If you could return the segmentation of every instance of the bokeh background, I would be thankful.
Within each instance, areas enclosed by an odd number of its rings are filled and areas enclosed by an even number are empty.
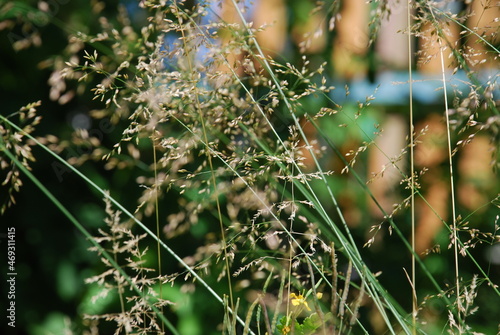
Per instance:
[[[338,131],[339,118],[320,124],[345,154],[360,147],[365,139],[363,132],[372,133],[379,123],[386,133],[376,141],[389,157],[397,155],[407,142],[409,99],[408,74],[409,58],[415,82],[413,106],[417,131],[426,126],[430,128],[415,151],[416,169],[429,168],[421,181],[425,197],[441,217],[450,220],[449,173],[440,62],[438,44],[431,27],[423,26],[412,40],[414,55],[409,57],[406,30],[406,7],[398,1],[387,1],[393,9],[389,19],[381,17],[381,24],[372,20],[376,6],[363,0],[333,1],[330,6],[339,6],[341,15],[331,19],[323,11],[313,12],[314,2],[306,0],[264,0],[248,3],[247,20],[258,26],[266,23],[271,25],[257,37],[264,51],[279,62],[301,64],[304,53],[315,66],[327,61],[325,71],[330,85],[336,86],[329,97],[347,110],[357,108],[358,102],[371,101],[358,121],[359,127]],[[71,0],[33,1],[25,0],[0,2],[0,96],[2,116],[10,115],[29,103],[40,100],[39,114],[44,118],[34,133],[39,136],[53,135],[70,144],[60,155],[69,160],[91,153],[92,149],[71,142],[74,130],[84,128],[102,138],[102,143],[110,147],[119,140],[123,129],[117,124],[93,120],[89,115],[91,111],[102,108],[102,102],[93,99],[92,91],[78,91],[78,85],[56,89],[58,63],[67,55],[68,38],[80,30],[91,36],[100,33],[100,16],[117,24],[119,10],[128,12],[132,27],[138,31],[147,23],[147,15],[135,1],[101,1]],[[33,183],[25,179],[21,192],[15,194],[16,203],[0,217],[0,247],[4,256],[7,227],[16,227],[16,330],[8,328],[3,318],[0,327],[9,334],[61,334],[69,323],[78,334],[82,314],[97,313],[118,302],[112,296],[97,304],[92,304],[93,286],[84,284],[84,279],[96,274],[102,268],[95,255],[87,251],[90,244],[40,191]],[[475,213],[468,222],[471,226],[493,233],[498,219],[499,209],[487,204],[498,195],[499,187],[494,151],[497,146],[488,132],[469,129],[475,139],[454,156],[458,213]],[[44,151],[34,147],[33,172],[54,195],[89,229],[95,232],[102,225],[105,216],[101,196],[89,188],[77,175],[65,169]],[[439,281],[452,283],[452,254],[447,247],[449,233],[428,206],[419,201],[417,205],[417,250],[419,254],[440,245],[441,252],[428,254],[423,260]],[[362,245],[367,240],[369,227],[383,220],[382,215],[350,176],[337,174],[331,178],[331,184],[357,240]],[[112,195],[127,208],[134,209],[142,192],[134,181],[144,173],[140,166],[110,171],[104,162],[90,159],[77,168]],[[205,334],[204,325],[220,319],[221,307],[209,302],[211,297],[201,290],[189,295],[178,285],[168,288],[168,296],[186,300],[173,317],[185,334]],[[383,235],[377,241],[369,259],[375,270],[395,274],[383,284],[402,288],[398,298],[405,307],[410,308],[407,280],[401,267],[409,267],[409,258],[399,252],[402,243]],[[458,48],[474,48],[485,53],[468,61],[482,82],[498,78],[498,57],[472,38],[465,39],[460,35],[461,27],[450,25],[447,31],[450,43]],[[408,194],[397,191],[401,179],[396,170],[388,168],[383,179],[378,179],[368,186],[388,212]],[[450,2],[445,9],[456,13],[472,9],[480,14],[463,23],[498,31],[499,6],[484,8],[483,1],[475,0],[468,5],[461,1]],[[495,297],[479,294],[481,310],[472,321],[487,334],[496,333],[500,305]],[[500,283],[500,249],[486,241],[471,251],[495,283]],[[187,237],[169,239],[169,245],[181,255],[188,255],[202,243],[209,224],[201,222]],[[357,172],[368,179],[389,161],[373,149],[362,156],[356,166]],[[456,96],[463,100],[468,96],[468,78],[461,68],[449,80],[450,103]],[[341,171],[344,164],[332,154],[321,157],[321,163],[330,170]],[[223,0],[223,9],[214,8],[214,18],[218,15],[228,21],[238,21],[236,15]],[[396,217],[405,234],[409,234],[409,216],[404,213]],[[329,103],[326,99],[315,97],[306,102],[313,110]],[[445,67],[451,74],[457,65],[445,50]],[[464,277],[471,277],[475,270],[472,263],[461,266]],[[305,126],[305,131],[310,138],[321,140],[314,128]],[[437,315],[446,313],[446,305],[432,307]],[[1,280],[2,311],[7,282]],[[179,271],[178,265],[167,261],[166,270]],[[408,162],[402,159],[398,164],[401,169],[408,171]],[[176,208],[164,209],[163,222]],[[2,185],[0,196],[4,201],[7,196],[6,188]],[[422,292],[432,288],[421,281]],[[213,286],[221,285],[215,278],[209,281]],[[498,47],[498,39],[489,41]],[[2,277],[6,273],[2,260]],[[41,10],[48,15],[37,15]],[[459,114],[459,105],[453,108]]]

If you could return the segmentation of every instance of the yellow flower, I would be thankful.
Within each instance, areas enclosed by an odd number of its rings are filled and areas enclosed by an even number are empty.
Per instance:
[[[282,334],[286,335],[287,334],[291,331],[291,328],[288,326],[284,326],[281,331],[282,333]]]
[[[308,304],[303,295],[299,294],[299,295],[294,294],[296,293],[291,293],[290,296],[292,305],[297,306],[304,305],[308,311],[312,311],[311,310],[308,305]]]

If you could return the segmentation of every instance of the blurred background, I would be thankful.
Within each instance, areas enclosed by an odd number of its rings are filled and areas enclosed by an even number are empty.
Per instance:
[[[325,76],[334,88],[328,97],[345,110],[355,111],[359,103],[368,103],[357,121],[358,126],[340,130],[341,118],[327,119],[320,125],[344,155],[360,147],[379,125],[385,132],[374,140],[386,155],[370,148],[355,166],[357,172],[369,180],[386,166],[383,178],[374,179],[369,188],[388,213],[409,194],[400,188],[401,175],[390,164],[390,158],[398,156],[407,145],[409,133],[409,65],[412,71],[414,120],[417,134],[427,126],[427,130],[415,150],[416,170],[429,169],[421,178],[422,192],[429,204],[417,200],[417,252],[424,255],[441,245],[441,253],[431,253],[422,257],[435,277],[443,282],[452,282],[452,256],[447,248],[448,234],[439,217],[451,222],[448,154],[440,50],[434,27],[422,23],[411,39],[412,53],[410,58],[408,45],[406,1],[384,1],[392,14],[375,15],[381,4],[365,0],[327,1],[324,10],[315,11],[315,2],[307,0],[257,0],[243,4],[247,18],[255,26],[270,25],[256,36],[264,52],[279,62],[301,65],[305,54],[314,68],[326,61]],[[33,101],[41,101],[38,114],[43,117],[34,134],[38,136],[52,135],[70,144],[60,154],[77,165],[79,170],[111,194],[126,208],[134,209],[142,193],[134,181],[144,173],[139,166],[112,170],[102,161],[90,159],[80,165],[77,158],[91,154],[94,149],[71,142],[76,129],[86,129],[109,147],[120,140],[123,128],[108,119],[95,120],[90,117],[91,111],[103,108],[102,102],[93,98],[93,92],[80,90],[76,82],[73,87],[59,78],[61,65],[68,53],[68,38],[79,31],[96,36],[102,29],[100,16],[119,27],[119,13],[127,13],[132,27],[138,32],[147,22],[148,14],[134,1],[61,0],[43,1],[25,1],[0,2],[0,80],[1,114],[7,116]],[[5,254],[7,227],[16,227],[16,299],[17,317],[15,330],[8,328],[4,319],[0,327],[9,334],[62,334],[64,327],[73,322],[77,334],[81,315],[97,313],[117,303],[114,296],[92,305],[93,285],[84,285],[84,279],[98,273],[101,266],[94,254],[87,251],[90,245],[33,183],[25,178],[21,191],[15,194],[16,204],[7,209],[0,219],[0,248]],[[477,75],[479,85],[493,85],[492,94],[498,95],[498,55],[475,38],[461,33],[466,27],[476,32],[498,48],[498,19],[500,12],[498,1],[442,1],[442,10],[465,18],[460,24],[444,24],[448,46],[444,52],[448,97],[455,129],[465,127],[461,136],[453,139],[455,146],[460,139],[474,138],[454,156],[455,181],[458,213],[475,213],[467,220],[472,228],[495,233],[499,212],[498,207],[488,205],[499,193],[498,158],[493,155],[499,144],[488,130],[464,126],[460,108],[478,105],[475,121],[486,124],[494,112],[483,111],[481,98],[471,97],[471,80],[452,55],[453,50],[468,50],[467,67]],[[102,225],[105,216],[101,196],[92,190],[76,175],[62,166],[45,152],[35,146],[33,172],[43,183],[86,227],[95,232]],[[332,187],[360,246],[369,238],[369,227],[384,220],[383,215],[362,189],[353,187],[354,179],[348,174],[336,173],[332,178]],[[203,302],[211,298],[199,289],[196,295],[184,295],[181,287],[175,286],[168,289],[168,295],[187,300],[174,317],[185,334],[204,334],[204,324],[220,319],[221,310]],[[371,257],[374,269],[394,274],[391,285],[401,288],[400,303],[409,308],[406,276],[401,269],[409,266],[407,255],[401,255],[402,243],[381,234],[373,246]],[[494,282],[500,285],[500,248],[486,241],[471,250]],[[500,308],[489,295],[478,295],[480,310],[473,321],[488,334],[496,333]],[[203,243],[203,223],[191,235],[190,240],[172,238],[169,242],[172,248],[182,255],[190,255],[195,248]],[[239,20],[229,1],[221,1],[221,6],[213,6],[213,18],[233,22]],[[332,154],[321,157],[321,165],[338,173],[344,168],[344,163]],[[314,111],[331,103],[321,95],[303,102]],[[316,129],[304,120],[304,132],[320,146],[324,144]],[[404,233],[409,234],[409,218],[407,212],[397,216]],[[436,315],[428,315],[429,320],[442,317],[446,312],[445,305],[432,307]],[[465,263],[461,268],[465,277],[471,277],[476,268]],[[396,164],[401,169],[409,174],[408,159],[407,155]],[[2,311],[7,284],[2,279]],[[4,202],[8,195],[4,184],[0,196]],[[422,293],[432,288],[421,282]],[[239,55],[231,55],[230,62],[238,62]],[[172,271],[179,270],[176,264],[167,264]],[[314,164],[311,158],[304,163],[314,169]],[[215,277],[210,283],[218,286]]]

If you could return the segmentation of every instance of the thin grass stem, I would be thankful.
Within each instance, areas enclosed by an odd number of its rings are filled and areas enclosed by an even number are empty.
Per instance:
[[[409,0],[407,4],[407,32],[408,54],[409,95],[409,122],[410,144],[410,181],[411,203],[410,207],[411,213],[411,279],[410,288],[412,292],[412,334],[415,335],[417,327],[417,321],[418,305],[416,287],[416,276],[415,237],[416,228],[415,225],[415,182],[414,145],[414,131],[413,98],[413,84],[412,71],[413,61],[412,38],[411,28],[412,26],[412,17],[411,13],[413,0]]]

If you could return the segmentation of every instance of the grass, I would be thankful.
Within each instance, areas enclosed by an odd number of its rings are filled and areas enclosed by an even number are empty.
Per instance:
[[[463,168],[465,151],[478,138],[489,138],[494,154],[489,168],[495,179],[498,166],[498,86],[495,72],[486,83],[479,79],[479,65],[498,60],[497,32],[489,28],[492,23],[479,20],[495,7],[482,6],[483,13],[475,13],[471,4],[458,13],[450,13],[429,1],[409,1],[407,34],[409,99],[403,113],[409,122],[409,130],[398,130],[406,138],[396,157],[390,157],[379,140],[384,137],[383,112],[376,106],[377,92],[360,102],[339,104],[333,99],[328,51],[309,53],[306,46],[335,36],[343,7],[336,1],[307,5],[311,13],[325,13],[314,32],[306,35],[292,57],[262,48],[262,36],[277,23],[259,27],[250,23],[246,6],[234,0],[224,2],[224,11],[209,2],[192,7],[184,2],[141,2],[150,19],[137,31],[123,10],[116,21],[101,19],[101,32],[94,36],[74,31],[67,49],[70,54],[61,57],[53,73],[54,100],[68,95],[62,88],[77,84],[75,92],[91,92],[105,107],[90,114],[97,120],[110,120],[121,137],[111,148],[105,144],[105,136],[95,137],[87,130],[76,131],[70,143],[93,148],[89,154],[73,159],[81,163],[101,159],[110,170],[130,169],[136,171],[136,185],[143,190],[132,211],[58,154],[71,144],[49,137],[39,139],[31,134],[41,121],[37,113],[41,103],[31,104],[8,116],[1,116],[0,159],[9,196],[1,212],[13,206],[24,176],[33,182],[86,238],[101,264],[101,271],[85,280],[96,288],[95,304],[110,296],[117,301],[98,314],[84,316],[93,332],[110,324],[116,333],[341,334],[469,334],[495,331],[500,325],[492,319],[483,327],[480,313],[493,314],[488,305],[500,297],[494,273],[499,270],[493,257],[485,263],[473,248],[489,251],[498,243],[499,194],[495,188],[481,188],[481,180],[471,180],[483,203],[469,209],[460,196],[470,183]],[[429,130],[424,126],[418,131],[415,122],[422,107],[414,104],[412,74],[416,66],[413,42],[427,24],[438,42],[438,55],[419,54],[419,59],[439,58],[443,98],[440,110],[446,132],[443,163],[419,166],[418,153],[429,145]],[[81,223],[32,172],[34,146],[42,148],[67,170],[74,173],[103,198],[106,218],[96,233]],[[419,200],[442,226],[444,234],[433,236],[432,245],[422,254],[416,252],[417,228],[425,217],[417,205]],[[380,26],[391,12],[400,9],[375,1],[371,6],[370,44],[376,43]],[[451,49],[455,68],[467,74],[469,93],[449,87],[451,73],[445,64],[445,48]],[[450,213],[439,210],[428,190],[436,178],[448,183]],[[387,160],[381,171],[369,171],[366,164],[375,151]],[[386,173],[398,175],[399,184],[387,181],[382,193],[375,193],[374,181],[383,180]],[[461,28],[462,42],[450,41],[446,30],[451,24]],[[191,298],[205,297],[198,307],[190,306],[179,292],[189,292]],[[435,268],[434,262],[453,265],[453,274]],[[470,26],[476,17],[484,26]],[[386,206],[387,199],[399,199],[390,207]],[[186,320],[198,325],[188,329]],[[221,312],[215,321],[214,310]]]

